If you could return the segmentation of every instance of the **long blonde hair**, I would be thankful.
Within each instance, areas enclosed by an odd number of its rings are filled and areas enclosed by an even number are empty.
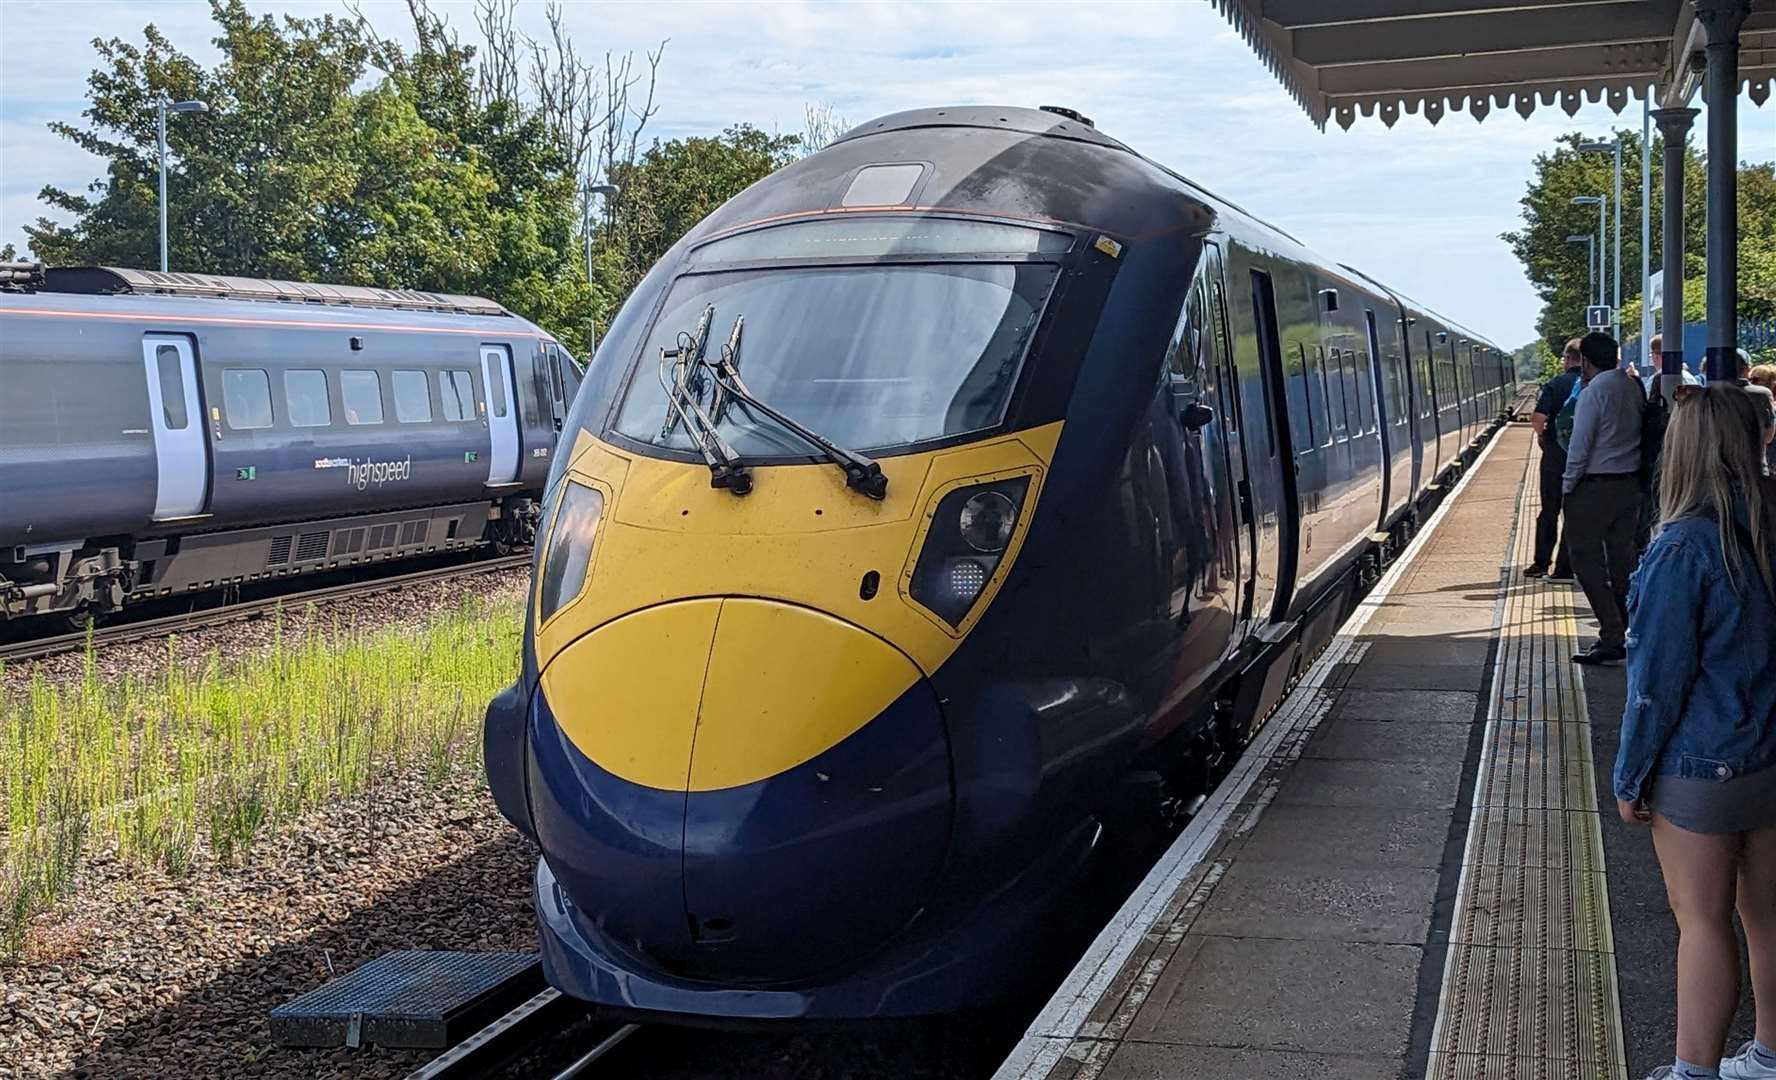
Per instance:
[[[1766,589],[1776,596],[1776,577],[1772,565],[1771,507],[1762,476],[1762,425],[1749,394],[1729,382],[1681,389],[1662,447],[1660,524],[1682,517],[1699,515],[1713,517],[1718,523],[1721,545],[1730,582],[1742,559],[1735,537],[1735,505],[1742,505],[1748,513],[1746,525],[1751,539],[1751,556]]]

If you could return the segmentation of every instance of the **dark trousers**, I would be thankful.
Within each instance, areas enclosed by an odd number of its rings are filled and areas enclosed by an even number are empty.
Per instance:
[[[1605,648],[1622,648],[1625,638],[1629,582],[1636,563],[1635,543],[1642,498],[1638,478],[1633,475],[1585,476],[1565,499],[1565,535],[1573,571],[1600,625],[1599,644]]]
[[[1564,497],[1562,480],[1566,464],[1566,453],[1556,444],[1550,448],[1544,444],[1539,467],[1540,508],[1535,521],[1534,565],[1546,568],[1553,564],[1555,576],[1564,577],[1570,573],[1570,562],[1566,545],[1559,542],[1560,520]]]

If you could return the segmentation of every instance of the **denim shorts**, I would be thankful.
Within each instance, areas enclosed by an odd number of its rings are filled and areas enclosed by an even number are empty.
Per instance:
[[[1753,831],[1776,826],[1776,766],[1722,781],[1683,778],[1671,775],[1652,777],[1648,805],[1671,823],[1687,831],[1706,834],[1727,834]]]

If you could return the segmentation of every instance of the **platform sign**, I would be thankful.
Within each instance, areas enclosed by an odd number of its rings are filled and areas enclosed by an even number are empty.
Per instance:
[[[1613,319],[1613,311],[1609,305],[1589,305],[1586,310],[1586,325],[1589,330],[1606,331],[1611,327]]]

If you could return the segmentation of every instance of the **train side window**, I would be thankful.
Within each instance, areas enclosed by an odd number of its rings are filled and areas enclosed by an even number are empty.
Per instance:
[[[1168,358],[1168,368],[1174,389],[1187,396],[1195,397],[1200,394],[1204,339],[1208,330],[1202,286],[1200,281],[1189,290],[1186,303],[1186,313],[1179,338],[1173,342]]]
[[[274,423],[268,373],[260,369],[228,369],[223,371],[222,377],[225,414],[230,427],[237,430],[268,428]]]
[[[392,373],[392,385],[397,423],[421,423],[430,422],[433,416],[426,373],[418,370],[397,370]]]
[[[559,347],[551,345],[547,350],[550,381],[553,397],[556,401],[567,402],[562,371],[563,360],[562,351]]]
[[[1349,404],[1347,400],[1348,382],[1343,373],[1343,350],[1334,349],[1329,352],[1327,365],[1328,397],[1332,433],[1335,440],[1344,440],[1348,435]]]
[[[438,372],[438,383],[443,405],[444,418],[448,421],[463,421],[475,418],[473,387],[469,372],[461,370],[448,370]]]
[[[1297,429],[1293,432],[1296,446],[1306,448],[1317,447],[1311,401],[1311,371],[1304,343],[1297,342],[1297,358],[1288,376],[1290,416]]]
[[[189,420],[186,403],[182,366],[179,350],[173,345],[161,345],[156,348],[156,367],[165,425],[168,430],[183,430],[187,428]]]
[[[284,372],[284,384],[288,418],[291,425],[297,427],[316,427],[330,425],[330,404],[328,400],[326,373],[319,369],[289,369]]]
[[[1373,397],[1373,385],[1368,368],[1369,362],[1365,355],[1352,351],[1349,354],[1356,387],[1356,399],[1358,412],[1355,428],[1357,433],[1373,433],[1376,429],[1375,412]]]
[[[346,413],[347,423],[355,425],[380,424],[384,418],[379,374],[373,370],[342,370],[340,374],[341,397]]]
[[[505,380],[503,369],[505,365],[503,351],[497,349],[487,356],[486,370],[489,377],[489,396],[492,412],[495,417],[504,417],[507,413],[507,402]]]

